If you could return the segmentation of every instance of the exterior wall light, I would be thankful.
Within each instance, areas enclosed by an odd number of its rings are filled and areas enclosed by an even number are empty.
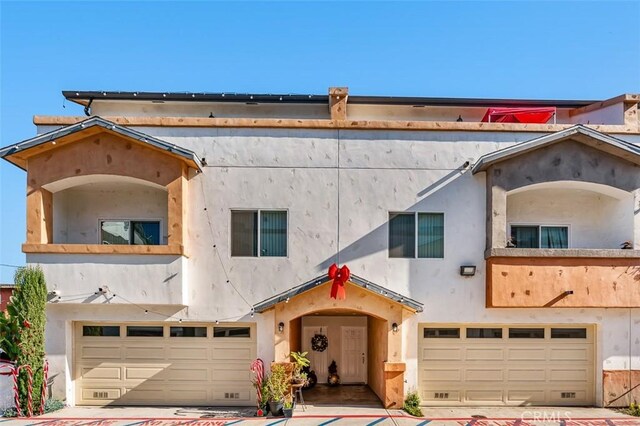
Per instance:
[[[463,265],[461,266],[460,267],[460,275],[463,276],[467,277],[474,276],[476,272],[476,266],[474,265]]]
[[[399,328],[398,324],[394,322],[392,325],[392,329],[393,333],[397,333]]]
[[[282,334],[284,331],[284,326],[285,326],[283,322],[280,322],[278,325],[278,332]]]

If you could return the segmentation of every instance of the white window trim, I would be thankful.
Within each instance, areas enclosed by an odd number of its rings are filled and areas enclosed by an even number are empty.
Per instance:
[[[112,221],[147,222],[159,222],[160,234],[161,242],[157,245],[167,245],[167,236],[163,235],[164,226],[164,222],[162,218],[98,218],[97,233],[97,238],[98,244],[103,245],[101,237],[101,225],[103,221]],[[130,240],[128,245],[132,245]]]
[[[446,216],[444,212],[440,211],[416,211],[412,212],[404,211],[388,211],[387,218],[387,259],[414,259],[438,261],[445,259],[446,247],[445,228],[446,230]],[[443,217],[443,257],[418,257],[418,218],[419,214],[441,214]],[[389,230],[390,222],[389,215],[400,215],[403,214],[414,214],[414,257],[391,257],[389,254]]]
[[[572,240],[572,233],[571,224],[553,223],[539,223],[515,222],[513,223],[509,223],[508,228],[508,238],[512,237],[511,236],[513,226],[527,226],[531,227],[535,226],[538,227],[538,249],[543,249],[539,246],[541,246],[541,227],[567,227],[567,249],[571,249],[573,247]],[[562,248],[557,250],[563,250]]]
[[[229,237],[228,241],[229,253],[229,258],[244,258],[249,259],[258,258],[289,259],[289,240],[290,218],[289,209],[277,208],[231,208],[229,211]],[[286,222],[287,226],[286,231],[286,256],[264,256],[260,253],[261,239],[261,211],[272,212],[286,212]],[[232,255],[232,241],[233,237],[232,232],[232,213],[236,211],[243,212],[258,212],[257,239],[257,256],[236,256]]]

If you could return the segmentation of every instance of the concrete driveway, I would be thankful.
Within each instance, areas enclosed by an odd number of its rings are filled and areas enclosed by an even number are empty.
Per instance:
[[[273,418],[239,417],[236,409],[215,409],[184,407],[81,407],[67,408],[52,414],[30,419],[0,419],[1,426],[10,425],[77,426],[166,426],[172,425],[207,426],[220,426],[224,425],[253,426],[289,425],[340,426],[344,425],[383,426],[389,425],[404,426],[522,426],[640,426],[640,418],[631,417],[611,410],[599,408],[536,407],[474,408],[430,408],[424,409],[425,418],[414,418],[401,411],[362,407],[320,407],[308,406],[304,412],[301,408],[296,409],[293,419]]]

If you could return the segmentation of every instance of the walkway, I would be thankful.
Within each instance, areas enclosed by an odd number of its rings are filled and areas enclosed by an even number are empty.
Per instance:
[[[293,419],[275,418],[238,417],[224,418],[211,417],[227,412],[232,413],[234,409],[187,408],[179,407],[79,407],[69,408],[41,417],[29,419],[10,419],[0,418],[0,426],[18,425],[51,426],[223,426],[229,425],[248,426],[397,426],[593,426],[640,426],[640,418],[629,417],[615,411],[599,408],[536,407],[474,408],[428,408],[423,410],[426,417],[420,419],[407,416],[403,411],[364,407],[319,407],[309,406],[305,412],[297,408]],[[486,420],[480,416],[491,417]]]

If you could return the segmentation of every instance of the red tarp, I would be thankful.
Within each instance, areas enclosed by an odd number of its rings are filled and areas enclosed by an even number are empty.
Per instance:
[[[483,117],[482,122],[518,123],[546,123],[549,119],[553,117],[556,112],[556,107],[546,107],[544,108],[489,108]]]

